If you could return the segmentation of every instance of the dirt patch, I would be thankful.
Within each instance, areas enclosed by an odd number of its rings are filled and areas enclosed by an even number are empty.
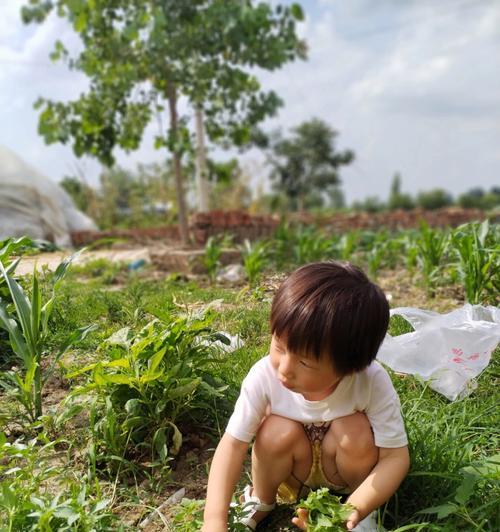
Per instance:
[[[433,296],[427,295],[421,278],[418,274],[412,275],[402,268],[401,270],[387,271],[382,271],[376,281],[384,291],[388,297],[392,308],[404,306],[409,307],[428,309],[443,313],[448,312],[459,307],[463,306],[464,302],[463,290],[458,286],[453,285],[436,287]]]
[[[128,264],[141,259],[149,264],[151,260],[148,247],[137,247],[139,248],[127,249],[105,250],[86,251],[74,259],[73,263],[82,265],[94,260],[105,259],[115,263],[124,263]],[[44,267],[53,272],[63,260],[71,256],[72,252],[66,250],[56,252],[42,253],[32,256],[23,256],[16,269],[16,274],[21,275],[33,274],[34,269],[41,272]]]

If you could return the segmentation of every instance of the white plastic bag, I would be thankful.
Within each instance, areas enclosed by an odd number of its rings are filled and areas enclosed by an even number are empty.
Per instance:
[[[461,308],[446,314],[440,314],[436,312],[406,307],[391,309],[391,315],[400,315],[414,327],[415,331],[395,337],[387,335],[377,355],[377,359],[397,372],[416,374],[429,381],[429,386],[452,401],[469,395],[476,386],[474,378],[478,376],[490,362],[491,354],[500,340],[500,308],[466,304]]]

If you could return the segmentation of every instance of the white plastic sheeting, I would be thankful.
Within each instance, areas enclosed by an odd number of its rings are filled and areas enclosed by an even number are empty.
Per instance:
[[[51,241],[60,246],[65,247],[71,246],[70,232],[82,230],[96,230],[97,228],[93,221],[77,209],[69,195],[56,183],[41,174],[23,161],[9,149],[0,145],[0,239],[25,235],[35,239],[43,239]]]

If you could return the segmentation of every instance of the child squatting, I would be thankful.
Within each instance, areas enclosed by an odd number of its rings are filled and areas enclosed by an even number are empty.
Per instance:
[[[308,264],[295,271],[282,283],[273,300],[270,319],[271,339],[269,354],[255,363],[243,381],[240,394],[225,432],[218,445],[212,461],[208,482],[203,532],[227,532],[228,512],[233,492],[240,476],[243,463],[252,439],[252,485],[245,488],[241,501],[246,509],[241,522],[253,530],[274,508],[277,500],[293,502],[305,496],[310,489],[326,486],[336,493],[348,494],[347,501],[355,508],[346,521],[346,529],[358,531],[377,530],[374,511],[393,495],[408,472],[409,464],[408,442],[400,410],[400,403],[389,376],[375,358],[389,324],[389,307],[384,292],[352,264],[332,261]],[[307,529],[307,511],[301,509],[292,522],[303,531]]]

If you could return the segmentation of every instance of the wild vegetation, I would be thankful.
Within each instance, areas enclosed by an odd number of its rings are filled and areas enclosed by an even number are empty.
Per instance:
[[[185,500],[169,507],[151,521],[168,522],[173,530],[196,531],[201,527],[203,488],[214,443],[221,434],[247,369],[268,350],[268,315],[271,297],[284,273],[307,261],[335,258],[352,261],[368,269],[392,297],[391,304],[449,310],[466,302],[498,305],[500,260],[499,227],[486,222],[465,225],[453,230],[421,229],[399,233],[355,231],[342,235],[326,235],[313,228],[295,228],[284,223],[270,240],[245,244],[241,251],[246,279],[235,286],[217,284],[215,276],[222,239],[213,239],[207,246],[207,276],[189,279],[175,274],[159,279],[146,268],[136,271],[100,260],[83,266],[64,264],[55,272],[45,271],[22,278],[15,275],[16,258],[31,245],[28,239],[9,240],[0,244],[1,343],[2,387],[0,414],[3,424],[0,441],[0,528],[7,530],[136,530],[143,520],[181,485],[187,489]],[[411,447],[412,470],[395,496],[379,512],[379,520],[387,530],[497,530],[500,470],[498,454],[498,348],[488,368],[479,376],[477,389],[466,399],[450,403],[417,378],[392,374],[400,396]],[[281,506],[263,530],[291,530],[292,508]],[[403,319],[391,318],[390,334],[395,335],[412,330]],[[229,350],[230,336],[238,335],[244,344],[233,351]]]

